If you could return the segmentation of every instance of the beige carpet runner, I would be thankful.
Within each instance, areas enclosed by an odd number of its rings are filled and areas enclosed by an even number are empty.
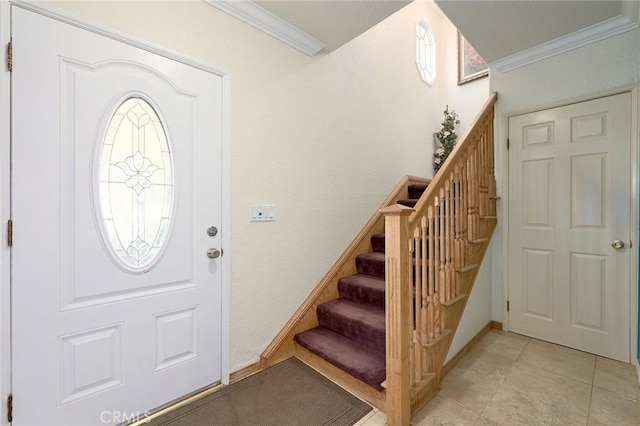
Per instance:
[[[157,426],[250,426],[259,425],[288,426],[311,426],[318,425],[345,426],[352,425],[370,411],[371,407],[296,359],[291,358],[190,404],[152,420],[148,425]]]

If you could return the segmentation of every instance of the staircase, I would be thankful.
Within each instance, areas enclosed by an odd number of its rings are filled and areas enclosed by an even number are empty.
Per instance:
[[[372,251],[358,255],[355,259],[357,274],[346,276],[339,279],[338,284],[339,298],[321,304],[317,307],[318,327],[294,335],[295,342],[375,389],[379,392],[383,390],[382,384],[385,380],[386,367],[385,362],[385,237],[384,233],[378,233],[371,236]],[[407,185],[408,199],[398,200],[398,204],[413,207],[427,188],[428,183],[417,183]]]
[[[407,176],[402,180],[261,356],[261,367],[265,368],[293,356],[300,358],[333,380],[386,413],[388,424],[402,426],[410,424],[411,412],[438,392],[444,362],[496,224],[496,188],[494,172],[493,133],[494,107],[498,95],[494,93],[433,180]]]

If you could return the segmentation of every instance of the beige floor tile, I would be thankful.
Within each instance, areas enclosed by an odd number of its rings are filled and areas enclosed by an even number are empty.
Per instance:
[[[412,425],[417,426],[429,426],[452,425],[469,426],[474,425],[479,416],[451,400],[442,397],[437,395],[430,403],[415,414],[412,419]]]
[[[440,396],[453,400],[468,409],[480,415],[484,409],[505,379],[508,371],[497,370],[497,371],[477,369],[475,368],[463,369],[456,366],[447,376],[443,381],[441,386]]]
[[[386,424],[386,416],[382,413],[377,413],[368,419],[368,421],[362,426],[385,426]]]
[[[597,387],[615,392],[627,398],[640,400],[640,388],[634,366],[607,358],[597,357],[594,381],[593,385]]]
[[[519,360],[535,367],[547,370],[560,375],[580,381],[584,383],[591,384],[593,380],[596,359],[595,355],[562,346],[533,339],[532,338],[524,350]]]
[[[506,375],[511,367],[515,364],[515,360],[501,355],[482,347],[475,347],[458,362],[457,367],[463,369],[476,369],[480,371],[484,371]]]
[[[589,417],[587,425],[590,426],[610,426],[610,425],[603,423],[592,417]]]
[[[587,422],[587,417],[579,415],[558,404],[541,401],[527,394],[512,389],[502,388],[496,394],[481,416],[499,425],[509,426],[518,425],[560,425],[564,426],[577,425],[585,426]]]
[[[374,409],[368,413],[356,423],[352,426],[364,426],[368,420],[372,417],[377,414],[377,410]]]
[[[614,392],[594,387],[591,400],[591,404],[588,418],[607,425],[612,425],[621,426],[625,425],[634,426],[640,425],[640,405],[637,400],[628,399]]]
[[[511,370],[500,390],[511,391],[518,391],[527,395],[533,399],[547,404],[560,406],[572,412],[581,416],[587,417],[590,397],[591,393],[591,386],[587,384],[571,379],[537,368],[531,366],[523,362],[518,361]]]
[[[517,360],[530,339],[530,338],[516,334],[497,330],[492,330],[478,342],[477,347],[483,348],[497,354],[510,359],[514,361]]]
[[[492,421],[481,416],[482,417],[479,417],[474,426],[499,426],[498,424]]]

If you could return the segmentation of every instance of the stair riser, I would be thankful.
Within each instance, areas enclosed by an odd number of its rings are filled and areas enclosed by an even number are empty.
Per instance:
[[[427,184],[413,184],[408,186],[408,197],[411,198],[420,198],[420,197],[424,192],[426,190]]]
[[[357,258],[356,261],[357,272],[360,274],[372,275],[378,277],[385,278],[385,262],[382,260],[360,259]],[[416,270],[412,269],[414,273],[414,275]],[[415,265],[415,258],[413,261]]]
[[[364,259],[356,258],[356,266],[358,273],[370,275],[385,278],[385,263],[383,259],[382,261],[376,260]]]
[[[372,305],[381,308],[385,308],[385,296],[384,289],[380,290],[367,288],[363,288],[353,284],[343,281],[338,282],[338,289],[340,297],[359,303],[363,303]]]
[[[372,250],[375,252],[385,252],[385,239],[384,234],[376,234],[371,237]]]
[[[322,305],[317,308],[318,321],[320,325],[336,332],[382,355],[385,355],[385,334],[384,329],[380,330],[373,327],[368,324],[352,320],[339,316],[335,315],[330,311],[323,309]]]

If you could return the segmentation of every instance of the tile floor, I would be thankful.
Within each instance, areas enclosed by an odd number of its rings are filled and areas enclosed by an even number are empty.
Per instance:
[[[430,403],[413,415],[412,422],[413,426],[440,425],[541,425],[640,426],[640,389],[636,372],[633,366],[594,355],[511,333],[492,330],[458,364],[443,381],[441,391]],[[385,414],[375,409],[358,422],[356,426],[382,426],[386,424]]]

